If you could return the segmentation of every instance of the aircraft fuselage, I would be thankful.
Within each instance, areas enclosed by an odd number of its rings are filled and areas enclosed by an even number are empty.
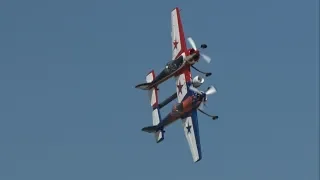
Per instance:
[[[196,94],[192,94],[194,95],[189,96],[180,103],[178,103],[174,105],[172,110],[158,125],[159,128],[163,128],[176,121],[177,120],[187,116],[191,114],[193,109],[197,109],[200,105],[204,97],[200,95]]]
[[[170,78],[180,73],[180,70],[184,69],[183,68],[183,67],[192,65],[197,62],[199,58],[199,55],[198,51],[194,51],[193,54],[191,54],[185,57],[181,55],[180,57],[174,60],[169,61],[166,65],[164,69],[160,72],[152,82],[148,83],[143,83],[136,86],[136,88],[142,89],[145,90],[150,90],[150,89],[159,85]]]

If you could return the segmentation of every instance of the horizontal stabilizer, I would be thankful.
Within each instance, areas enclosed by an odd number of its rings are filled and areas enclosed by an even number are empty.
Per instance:
[[[152,83],[143,83],[138,85],[137,85],[134,87],[142,90],[150,90],[150,85],[152,85]]]
[[[150,133],[154,133],[158,130],[158,126],[149,126],[142,128],[142,132],[143,131]]]

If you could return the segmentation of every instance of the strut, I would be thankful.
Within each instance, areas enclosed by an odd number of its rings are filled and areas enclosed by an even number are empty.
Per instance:
[[[175,93],[173,94],[168,98],[161,103],[160,103],[158,107],[160,108],[158,109],[160,109],[165,106],[172,101],[177,98],[177,94]]]

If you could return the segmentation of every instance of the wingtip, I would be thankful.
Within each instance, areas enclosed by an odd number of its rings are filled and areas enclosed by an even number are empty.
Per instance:
[[[199,158],[194,160],[194,164],[195,163],[199,162],[202,158],[203,157],[199,157]]]
[[[175,7],[175,9],[174,7],[172,11],[177,10],[177,11],[181,11],[182,10],[178,7]]]

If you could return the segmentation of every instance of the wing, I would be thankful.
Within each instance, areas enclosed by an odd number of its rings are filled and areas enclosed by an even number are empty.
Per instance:
[[[202,159],[199,131],[198,125],[197,110],[193,110],[190,116],[186,117],[182,119],[185,135],[189,145],[192,155],[194,163]],[[184,56],[187,49],[184,34],[179,8],[175,8],[171,13],[172,33],[171,31],[172,41],[172,56],[173,60],[177,59],[180,55]],[[176,76],[176,90],[178,102],[179,103],[185,98],[189,96],[193,95],[193,92],[189,90],[191,83],[191,73],[190,68],[191,67],[187,66],[182,70],[180,75]]]
[[[197,113],[197,109],[194,109],[189,116],[182,119],[182,123],[184,128],[185,135],[188,142],[189,146],[193,159],[194,163],[200,161],[202,157],[201,152],[201,148],[199,132],[198,121]],[[176,79],[176,86],[177,84],[176,91],[178,100],[178,104],[179,103],[184,99],[194,94],[189,88],[191,84],[191,75],[190,68],[188,65],[183,71]]]
[[[184,34],[184,32],[180,15],[180,11],[179,8],[176,8],[172,10],[171,15],[171,19],[172,29],[171,33],[172,39],[172,56],[173,60],[177,59],[180,55],[181,56],[185,57],[187,49]],[[190,85],[191,81],[191,77],[190,68],[191,67],[187,66],[183,68],[180,74],[176,76],[177,97],[179,103],[187,96],[188,90],[187,84],[189,83]]]
[[[197,111],[196,109],[192,111],[191,115],[187,117],[182,120],[185,134],[192,156],[194,162],[197,162],[201,160],[202,156],[199,131],[198,122]]]
[[[201,152],[200,138],[199,133],[198,123],[197,112],[197,108],[190,113],[192,114],[187,117],[185,117],[182,121],[186,138],[188,142],[191,153],[192,153],[193,161],[196,162],[200,161],[202,157]],[[192,82],[191,77],[191,73],[190,68],[191,67],[187,66],[182,70],[182,73],[176,77],[176,90],[178,102],[179,103],[185,99],[186,98],[193,95],[194,93],[189,89]]]
[[[184,32],[180,15],[180,11],[179,8],[176,8],[172,10],[171,15],[171,28],[172,46],[172,59],[174,60],[176,59],[186,51],[186,43],[185,39]]]

